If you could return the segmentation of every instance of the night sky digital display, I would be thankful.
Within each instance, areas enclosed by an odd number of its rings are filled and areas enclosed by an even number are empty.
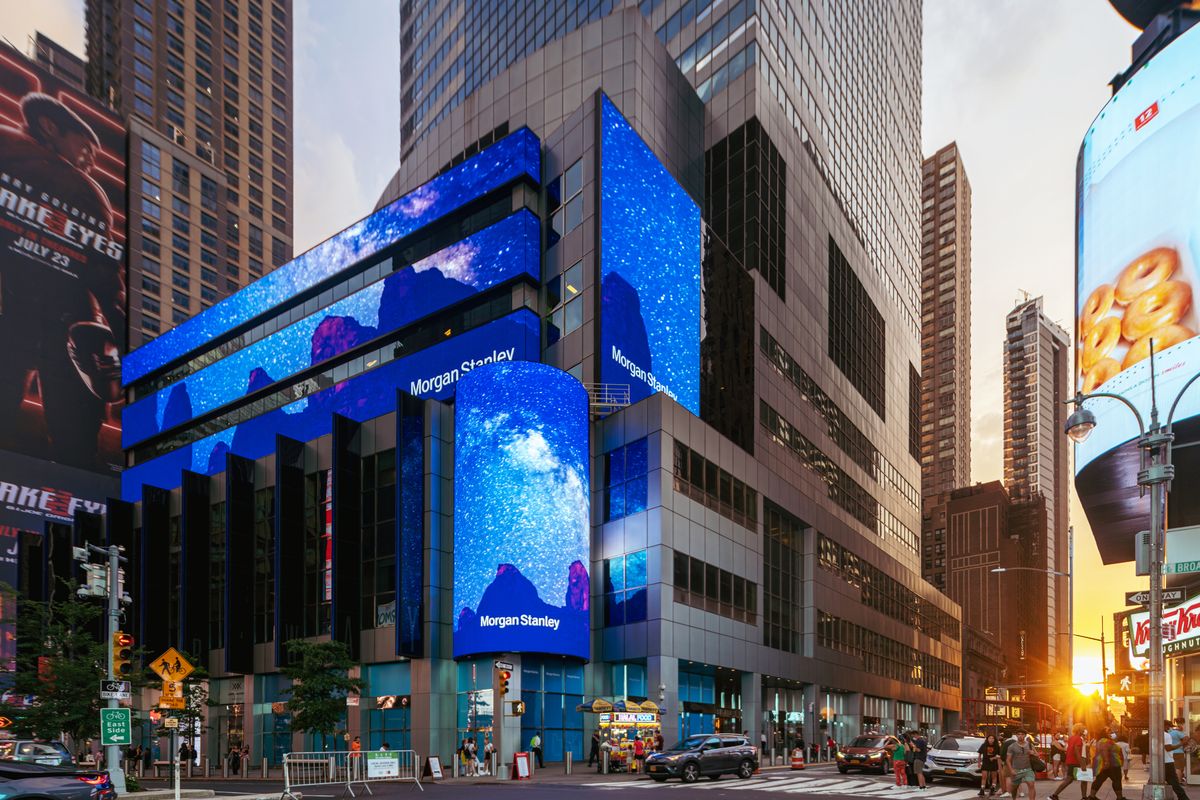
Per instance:
[[[334,413],[362,422],[395,410],[397,387],[424,398],[445,399],[454,394],[456,382],[476,369],[495,361],[532,360],[539,359],[539,319],[531,311],[521,310],[377,368],[158,457],[129,468],[122,475],[122,498],[132,501],[140,499],[143,482],[168,490],[179,485],[181,469],[211,475],[225,470],[225,452],[255,459],[274,452],[276,433],[305,443],[330,432]]]
[[[590,528],[588,392],[573,376],[545,364],[504,362],[474,371],[460,380],[455,403],[454,604],[454,658],[490,652],[537,652],[589,658],[589,596]]]
[[[531,212],[523,210],[367,287],[126,407],[124,414],[124,447],[131,447],[167,429],[173,428],[339,355],[378,336],[394,331],[454,304],[523,274],[535,281],[540,279],[539,222]]]
[[[659,161],[610,100],[601,95],[601,228],[600,251],[601,316],[600,323],[600,381],[606,384],[630,384],[632,403],[661,390],[694,414],[699,414],[699,392],[701,219],[699,207]]]
[[[524,177],[536,183],[540,182],[540,143],[537,137],[524,127],[382,209],[346,229],[199,314],[128,354],[122,363],[122,378],[125,386],[260,315],[263,311],[324,281],[344,269],[367,258],[487,192]]]

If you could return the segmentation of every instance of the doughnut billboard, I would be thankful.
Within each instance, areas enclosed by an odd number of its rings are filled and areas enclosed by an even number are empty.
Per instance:
[[[589,446],[589,400],[587,390],[573,377],[553,367],[531,362],[495,363],[473,371],[458,380],[455,403],[453,657],[459,658],[488,653],[539,653],[589,659],[589,569],[590,559]]]
[[[1200,55],[1200,27],[1180,36],[1127,81],[1100,112],[1083,139],[1077,166],[1076,336],[1075,387],[1080,392],[1105,391],[1125,396],[1148,421],[1151,403],[1149,354],[1153,343],[1158,397],[1163,415],[1183,384],[1200,369],[1200,324],[1195,295],[1200,286],[1200,160],[1195,154],[1200,135],[1200,82],[1193,77]],[[1077,486],[1104,558],[1109,562],[1132,557],[1132,544],[1106,546],[1106,541],[1146,528],[1143,505],[1128,474],[1131,462],[1136,473],[1136,453],[1129,443],[1139,435],[1133,415],[1116,400],[1096,399],[1086,405],[1097,417],[1096,429],[1075,451]],[[1176,423],[1200,413],[1200,391],[1188,391],[1175,413]]]

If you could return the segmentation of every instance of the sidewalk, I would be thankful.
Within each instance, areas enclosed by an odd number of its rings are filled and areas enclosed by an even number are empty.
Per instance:
[[[650,781],[649,776],[644,774],[612,773],[605,775],[598,773],[594,767],[587,767],[585,761],[582,766],[574,765],[572,775],[565,774],[563,763],[552,763],[541,769],[535,769],[530,781],[542,784],[571,785],[594,783],[630,783],[638,781]],[[513,781],[506,778],[509,773],[502,770],[502,777],[484,776],[446,777],[436,782],[457,785],[486,785],[509,784],[519,785],[524,781]],[[790,771],[790,767],[782,766],[764,766],[761,771],[764,774]],[[806,771],[819,772],[834,769],[832,764],[809,766]],[[422,782],[430,780],[423,777]]]

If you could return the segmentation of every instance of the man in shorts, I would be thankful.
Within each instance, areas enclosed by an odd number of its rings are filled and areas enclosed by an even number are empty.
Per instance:
[[[910,742],[914,752],[914,757],[912,766],[919,788],[922,790],[926,789],[926,779],[924,773],[925,764],[928,751],[928,742],[924,735],[918,731],[913,733]]]
[[[1036,776],[1032,767],[1030,757],[1033,752],[1032,746],[1024,729],[1020,728],[1016,731],[1015,738],[1008,746],[1006,758],[1006,762],[1011,772],[1011,793],[1014,798],[1018,796],[1022,784],[1027,784],[1029,788],[1028,800],[1036,800]]]
[[[1065,764],[1066,774],[1062,781],[1050,796],[1050,800],[1059,800],[1059,794],[1077,779],[1078,771],[1086,767],[1087,759],[1085,754],[1084,739],[1087,730],[1083,724],[1077,723],[1073,727],[1071,736],[1066,743],[1065,756]],[[1088,782],[1080,781],[1081,799],[1088,798]]]

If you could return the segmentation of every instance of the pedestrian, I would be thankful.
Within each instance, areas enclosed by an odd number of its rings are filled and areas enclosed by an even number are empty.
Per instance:
[[[1173,760],[1175,764],[1177,774],[1183,774],[1185,767],[1185,763],[1186,757],[1184,749],[1185,741],[1187,737],[1183,730],[1183,719],[1175,719],[1170,732],[1171,738],[1175,748],[1172,752]]]
[[[981,782],[979,793],[981,797],[987,792],[989,797],[996,795],[999,773],[999,764],[1000,746],[995,734],[988,734],[979,749],[980,760]]]
[[[1111,781],[1117,800],[1124,800],[1122,789],[1122,769],[1121,752],[1114,739],[1114,735],[1107,729],[1103,729],[1097,743],[1097,748],[1092,764],[1095,774],[1091,789],[1091,797],[1098,797],[1100,788],[1105,781]]]
[[[1127,781],[1132,756],[1131,747],[1126,734],[1121,734],[1116,741],[1121,754],[1123,779]]]
[[[999,775],[1001,791],[999,796],[1004,797],[1012,792],[1011,777],[1012,771],[1007,762],[1007,756],[1008,750],[1015,738],[1010,736],[1007,738],[1003,738],[1001,742],[1000,749]]]
[[[230,773],[235,775],[240,772],[241,758],[240,750],[236,746],[231,748],[227,757],[227,761]]]
[[[1050,796],[1048,800],[1059,800],[1059,794],[1077,779],[1079,770],[1084,769],[1088,761],[1085,752],[1084,744],[1087,731],[1084,725],[1077,722],[1072,729],[1072,735],[1067,741],[1064,754],[1065,776]],[[1081,798],[1085,800],[1088,796],[1088,782],[1080,780]]]
[[[918,731],[912,734],[911,740],[914,750],[912,766],[918,785],[921,790],[926,789],[926,779],[924,773],[924,769],[929,747],[927,739]]]
[[[901,739],[896,739],[895,744],[892,750],[892,765],[895,778],[895,787],[905,787],[908,785],[906,773],[907,766],[905,745]]]
[[[1136,736],[1134,744],[1139,751],[1142,765],[1146,766],[1148,760],[1149,746],[1149,738],[1148,731],[1144,730]]]
[[[591,744],[588,764],[589,768],[594,763],[598,763],[600,759],[599,750],[601,738],[600,729],[596,728],[591,736]]]
[[[1173,735],[1173,728],[1171,722],[1165,722],[1163,736],[1164,746],[1165,776],[1167,783],[1171,785],[1176,795],[1177,800],[1188,800],[1187,794],[1180,782],[1174,758],[1174,751],[1180,746],[1175,743],[1176,739]]]
[[[664,752],[665,748],[665,740],[660,730],[659,732],[655,734],[655,752]]]
[[[544,768],[543,756],[542,739],[540,731],[534,733],[531,739],[530,748],[534,755],[538,769]]]
[[[494,753],[495,753],[495,746],[490,736],[485,740],[484,753],[484,774],[491,775],[492,771],[491,767]]]
[[[1006,757],[1006,761],[1011,773],[1011,793],[1013,797],[1017,797],[1022,784],[1029,784],[1029,800],[1036,800],[1036,777],[1031,764],[1031,756],[1034,752],[1032,745],[1024,728],[1018,728],[1015,738],[1009,745]]]
[[[387,752],[391,750],[389,743],[385,741],[385,742],[382,743],[380,750],[384,752]]]
[[[1051,751],[1052,755],[1050,777],[1055,780],[1060,780],[1063,778],[1064,760],[1066,745],[1066,739],[1061,730],[1055,734],[1053,738]]]

